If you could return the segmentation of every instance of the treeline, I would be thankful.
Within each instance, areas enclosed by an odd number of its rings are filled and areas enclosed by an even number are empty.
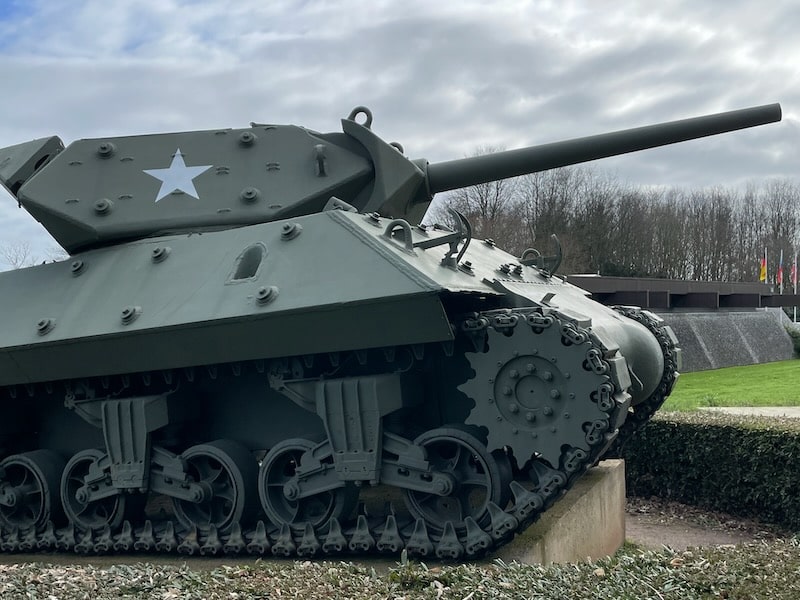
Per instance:
[[[634,187],[603,171],[581,166],[558,169],[453,191],[443,204],[462,212],[471,222],[476,238],[492,238],[503,248],[519,256],[526,248],[534,247],[544,254],[551,254],[549,235],[554,232],[561,242],[564,258],[560,273],[596,273],[608,276],[625,276],[717,281],[758,281],[760,262],[766,247],[768,254],[768,280],[774,282],[781,249],[784,255],[784,284],[789,286],[789,271],[796,249],[800,244],[800,185],[792,180],[772,180],[743,189],[719,187],[706,189],[654,188]],[[428,220],[445,220],[440,206]]]

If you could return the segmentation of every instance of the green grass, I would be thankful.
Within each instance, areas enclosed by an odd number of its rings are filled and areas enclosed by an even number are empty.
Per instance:
[[[683,411],[712,406],[800,406],[800,360],[794,360],[687,373],[681,375],[671,395],[664,404],[662,411]]]

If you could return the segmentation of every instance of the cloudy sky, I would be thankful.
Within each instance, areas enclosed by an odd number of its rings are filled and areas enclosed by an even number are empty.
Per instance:
[[[797,178],[800,147],[800,4],[796,0],[746,1],[660,0],[510,1],[268,0],[203,1],[187,0],[70,0],[0,0],[0,147],[56,134],[68,143],[76,139],[140,133],[246,126],[250,121],[300,124],[319,131],[339,131],[339,122],[355,105],[368,105],[376,116],[372,128],[387,141],[401,141],[410,157],[439,161],[468,155],[481,145],[513,148],[773,102],[783,104],[783,123],[598,162],[624,180],[643,185],[734,186],[773,177]],[[42,227],[0,190],[0,245],[28,242],[41,254],[54,245]]]

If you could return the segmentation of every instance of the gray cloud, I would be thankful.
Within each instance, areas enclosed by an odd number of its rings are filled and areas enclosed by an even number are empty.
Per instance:
[[[602,161],[596,165],[638,185],[731,186],[770,177],[797,177],[799,74],[798,70],[800,10],[792,0],[777,0],[765,6],[743,1],[717,4],[672,0],[654,4],[631,1],[565,2],[420,2],[290,1],[214,3],[171,0],[116,3],[86,0],[69,3],[18,3],[0,19],[0,60],[4,81],[0,102],[0,147],[56,133],[68,142],[78,138],[245,125],[249,120],[299,124],[321,131],[333,131],[353,106],[365,103],[375,112],[374,130],[387,140],[401,141],[410,156],[438,161],[468,155],[479,145],[513,148],[776,101],[783,103],[785,118],[781,124]],[[5,194],[0,194],[0,243],[27,239],[42,249],[51,244],[41,228]]]

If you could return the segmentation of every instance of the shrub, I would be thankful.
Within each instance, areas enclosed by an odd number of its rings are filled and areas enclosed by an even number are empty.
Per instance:
[[[785,327],[788,334],[792,341],[794,350],[794,355],[796,358],[800,358],[800,328],[796,325],[790,325]]]
[[[627,444],[623,453],[626,460],[626,478],[628,494],[634,496],[656,496],[744,517],[753,517],[795,530],[800,530],[800,451],[800,420],[733,416],[707,412],[657,414],[640,433]]]

